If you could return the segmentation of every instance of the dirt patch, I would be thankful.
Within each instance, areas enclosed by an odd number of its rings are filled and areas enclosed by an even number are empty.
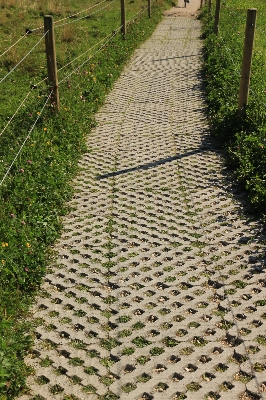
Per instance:
[[[178,5],[164,12],[164,15],[168,17],[173,16],[193,17],[194,18],[198,16],[200,8],[201,0],[189,0],[189,3],[187,3],[185,8],[185,4],[184,0],[178,0]]]

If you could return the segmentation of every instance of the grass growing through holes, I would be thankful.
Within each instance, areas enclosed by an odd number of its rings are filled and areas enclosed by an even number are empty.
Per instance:
[[[251,203],[253,208],[258,210],[265,218],[266,194],[266,187],[265,183],[266,169],[266,89],[265,85],[266,69],[265,35],[266,13],[266,5],[264,0],[223,0],[221,4],[221,13],[218,38],[213,33],[214,11],[209,15],[206,7],[202,14],[203,28],[203,34],[205,40],[204,66],[210,119],[213,132],[221,141],[228,151],[232,167],[235,171],[237,179],[248,189]],[[239,118],[237,114],[239,89],[247,8],[258,8],[256,29],[249,102],[245,119]]]
[[[46,106],[24,147],[0,188],[1,205],[0,210],[0,314],[1,320],[0,329],[1,341],[0,364],[0,399],[12,399],[25,389],[25,377],[33,372],[25,366],[23,359],[32,344],[32,337],[29,325],[23,322],[43,276],[50,256],[49,247],[59,235],[61,227],[61,218],[67,211],[65,203],[71,196],[71,179],[77,172],[77,162],[82,153],[86,150],[85,139],[94,123],[93,115],[103,102],[105,95],[119,75],[125,63],[136,47],[150,35],[161,18],[161,9],[171,5],[163,2],[160,8],[154,5],[152,18],[148,19],[146,10],[134,23],[129,24],[127,37],[125,41],[119,34],[106,44],[101,51],[89,61],[88,56],[97,50],[99,46],[59,72],[60,89],[61,111],[57,115],[50,104]],[[31,84],[35,84],[46,78],[46,65],[43,40],[17,69],[2,82],[0,120],[0,182],[14,159],[43,106],[48,94],[48,90],[44,83],[39,84],[31,93],[5,131],[2,131],[29,90]],[[58,67],[62,67],[118,28],[120,24],[119,1],[113,3],[109,0],[100,5],[109,7],[104,10],[74,23],[75,18],[64,20],[61,24],[72,23],[55,29],[56,39]],[[25,8],[25,2],[18,0],[3,0],[0,6],[1,53],[23,36],[26,28],[42,27],[44,14],[53,14],[55,21],[73,14],[89,7],[88,1],[32,1]],[[0,81],[42,36],[41,29],[27,36],[0,58]],[[148,4],[143,0],[128,1],[126,2],[128,19]],[[84,16],[96,8],[76,16]],[[64,79],[76,69],[75,73]],[[81,68],[75,69],[85,62]]]

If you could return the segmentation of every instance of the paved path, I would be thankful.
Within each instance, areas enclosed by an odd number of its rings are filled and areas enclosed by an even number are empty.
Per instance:
[[[231,182],[221,157],[208,133],[200,68],[201,46],[199,21],[192,18],[168,17],[163,20],[152,36],[135,54],[97,116],[98,126],[88,138],[89,151],[80,162],[82,170],[75,182],[76,193],[72,201],[73,212],[65,218],[64,234],[56,246],[58,261],[47,275],[35,307],[36,338],[35,351],[27,360],[37,372],[29,381],[32,392],[21,399],[95,400],[128,399],[156,400],[167,399],[266,399],[266,343],[265,258],[262,226],[245,213],[244,197]]]

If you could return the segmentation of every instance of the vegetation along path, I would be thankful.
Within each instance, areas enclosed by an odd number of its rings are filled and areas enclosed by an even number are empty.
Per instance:
[[[262,225],[246,212],[245,197],[231,181],[224,166],[222,156],[209,136],[201,74],[201,58],[202,48],[200,20],[190,16],[174,16],[170,14],[159,25],[150,39],[138,49],[96,116],[97,126],[88,138],[88,151],[80,162],[81,171],[75,182],[75,195],[71,203],[73,210],[65,219],[63,236],[55,245],[59,260],[49,269],[32,312],[36,327],[35,349],[26,360],[36,371],[28,380],[29,394],[21,396],[22,400],[35,399],[146,399],[266,399],[266,338],[265,261],[261,241],[265,236]]]

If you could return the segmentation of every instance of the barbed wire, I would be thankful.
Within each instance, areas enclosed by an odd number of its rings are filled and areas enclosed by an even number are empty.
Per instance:
[[[29,131],[27,136],[21,146],[15,157],[7,170],[4,176],[0,182],[0,187],[1,187],[7,176],[22,150],[36,125],[40,117],[50,98],[53,91],[53,89],[49,94],[45,102],[43,107],[37,117],[34,123]]]
[[[109,35],[104,38],[105,39],[109,38],[99,49],[86,60],[80,65],[76,68],[69,74],[62,79],[58,84],[59,85],[67,79],[79,69],[85,64],[91,60],[97,53],[101,51],[104,46],[115,36],[122,27],[124,25],[122,25],[119,27]],[[99,44],[99,43],[100,42],[96,43]]]
[[[1,137],[7,128],[14,118],[16,114],[17,114],[20,109],[24,104],[29,96],[32,92],[32,90],[30,90],[27,94],[26,96],[20,104],[19,106],[8,122],[4,128],[0,133],[0,137]]]
[[[73,23],[77,23],[76,22],[89,17],[89,16],[93,15],[102,10],[106,8],[116,1],[117,0],[113,0],[105,6],[89,14],[79,18],[73,21],[68,22],[64,24],[59,25],[54,27],[55,29],[60,27],[68,25]],[[103,0],[100,4],[101,4],[107,0]]]
[[[43,39],[47,34],[50,31],[47,31],[41,38],[31,49],[15,66],[0,80],[0,84],[1,83],[16,69],[28,56],[37,46]]]

